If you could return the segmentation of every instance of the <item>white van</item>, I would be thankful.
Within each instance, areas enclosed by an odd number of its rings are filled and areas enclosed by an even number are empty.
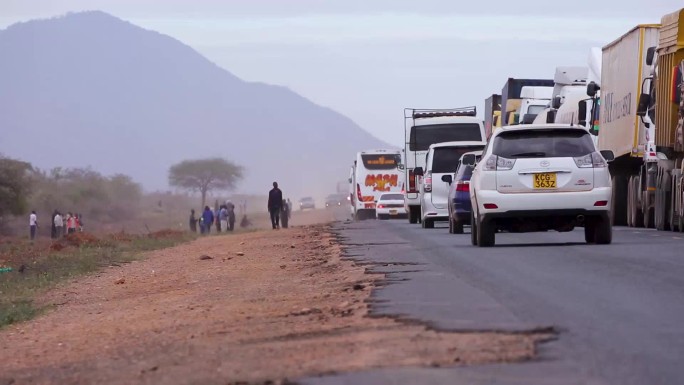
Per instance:
[[[484,149],[486,142],[478,141],[460,142],[449,142],[434,144],[430,146],[426,157],[426,169],[424,173],[423,183],[420,189],[421,221],[423,228],[433,228],[435,221],[448,221],[448,199],[450,183],[450,178],[457,170],[461,156],[467,152],[480,151]],[[442,177],[449,176],[449,178]]]

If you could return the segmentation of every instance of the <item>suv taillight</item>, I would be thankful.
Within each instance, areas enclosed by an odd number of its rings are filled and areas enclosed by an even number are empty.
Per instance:
[[[469,182],[465,181],[457,181],[456,184],[456,191],[463,192],[469,192]]]
[[[490,155],[487,159],[484,165],[483,170],[487,171],[506,170],[511,170],[514,166],[517,160],[513,159],[509,159],[495,155]]]
[[[431,173],[427,173],[424,179],[424,191],[427,192],[431,192],[432,190],[432,175]]]
[[[573,158],[578,168],[603,168],[607,167],[607,163],[599,152],[594,152],[585,156],[577,157]]]

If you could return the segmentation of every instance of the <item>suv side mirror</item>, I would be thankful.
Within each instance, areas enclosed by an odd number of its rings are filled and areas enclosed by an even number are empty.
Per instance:
[[[599,87],[598,84],[592,81],[587,86],[587,95],[592,98],[594,98],[597,94],[600,89],[600,85]]]
[[[466,154],[464,155],[463,156],[461,164],[469,166],[474,166],[476,163],[476,155],[472,154]]]
[[[649,94],[643,93],[642,93],[639,98],[639,102],[637,108],[636,114],[641,117],[644,117],[647,113],[651,98]]]
[[[559,96],[557,96],[553,98],[552,103],[552,107],[553,109],[557,109],[560,108],[561,104],[561,97]]]
[[[534,121],[537,115],[538,114],[530,114],[528,113],[523,116],[522,124],[532,124]]]
[[[422,167],[416,167],[414,170],[414,175],[420,176],[424,176],[424,171]]]
[[[654,60],[656,47],[649,47],[647,50],[646,61],[646,65],[650,66],[653,64]]]
[[[601,154],[607,162],[611,162],[615,160],[614,154],[612,150],[601,150],[600,152]]]
[[[586,127],[587,123],[586,119],[587,109],[587,104],[586,100],[582,100],[578,102],[578,125]]]
[[[442,181],[449,184],[452,184],[453,180],[452,175],[443,175],[441,178]]]

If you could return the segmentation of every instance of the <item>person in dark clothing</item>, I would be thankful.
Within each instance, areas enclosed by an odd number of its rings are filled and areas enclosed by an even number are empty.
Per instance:
[[[194,233],[197,233],[197,219],[195,215],[195,210],[193,209],[191,209],[191,213],[189,219],[189,223],[190,231]]]
[[[282,196],[282,191],[278,187],[278,183],[273,181],[273,189],[269,191],[268,208],[271,219],[273,229],[278,229],[280,226],[279,222],[280,220],[280,213],[282,206],[283,197]]]
[[[281,210],[281,214],[280,216],[283,228],[288,228],[288,224],[290,216],[290,212],[289,207],[286,200],[283,200],[282,203]]]
[[[212,211],[209,207],[210,206],[205,206],[204,212],[203,212],[202,216],[204,229],[203,229],[206,234],[210,234],[211,230],[211,226],[214,220],[214,215]]]
[[[225,206],[227,210],[228,216],[228,231],[234,231],[234,228],[236,219],[235,212],[235,208],[234,204],[230,201],[227,201]]]

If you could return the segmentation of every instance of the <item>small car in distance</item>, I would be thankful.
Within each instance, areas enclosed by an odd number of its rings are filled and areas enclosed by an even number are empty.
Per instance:
[[[611,207],[612,185],[607,162],[615,158],[611,150],[599,152],[588,130],[582,126],[531,124],[499,128],[492,136],[473,172],[470,183],[471,213],[471,241],[474,246],[487,247],[494,245],[497,231],[530,232],[554,230],[560,232],[570,232],[576,227],[583,227],[586,243],[609,244],[612,240]]]
[[[314,199],[311,197],[305,197],[301,199],[300,199],[299,203],[300,209],[302,211],[306,209],[312,209],[312,210],[316,208]]]
[[[382,194],[376,204],[376,215],[377,219],[404,218],[408,215],[404,206],[404,195],[401,193],[385,193],[387,194]]]
[[[474,167],[474,163],[480,159],[482,151],[475,151],[464,154],[459,161],[458,168],[451,181],[448,199],[449,229],[449,234],[462,234],[465,225],[470,225],[471,213],[470,190],[470,180]],[[466,164],[463,163],[466,158]]]
[[[347,194],[332,194],[327,197],[326,196],[325,204],[326,208],[340,207],[345,203],[346,203],[348,199],[346,195]]]

